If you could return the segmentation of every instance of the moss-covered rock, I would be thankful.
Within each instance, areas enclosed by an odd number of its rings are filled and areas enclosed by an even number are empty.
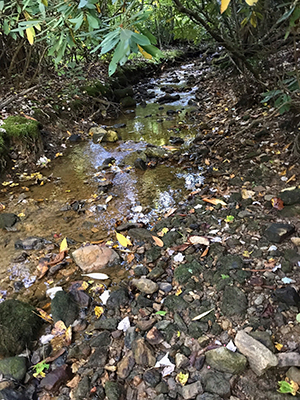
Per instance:
[[[16,138],[29,137],[33,138],[38,137],[40,133],[39,128],[39,122],[35,120],[30,119],[20,116],[11,116],[4,120],[4,123],[1,128],[5,129],[7,136],[14,139]]]
[[[42,324],[42,319],[37,315],[37,311],[30,305],[17,300],[10,299],[12,300],[7,300],[0,304],[0,355],[5,356],[13,356],[19,354],[26,348],[31,348],[33,342],[37,337],[38,331]]]

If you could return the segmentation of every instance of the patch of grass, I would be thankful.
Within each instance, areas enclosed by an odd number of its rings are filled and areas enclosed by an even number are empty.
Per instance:
[[[4,123],[1,127],[5,130],[8,137],[12,138],[33,137],[37,137],[39,134],[39,122],[34,120],[28,119],[24,117],[20,116],[11,116],[4,120]],[[3,133],[2,135],[2,141],[3,139]],[[1,139],[0,141],[0,147],[1,145]]]

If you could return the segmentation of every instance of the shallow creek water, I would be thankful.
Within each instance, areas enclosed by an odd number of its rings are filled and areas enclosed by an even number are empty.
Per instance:
[[[38,236],[59,243],[64,236],[76,240],[79,244],[88,241],[96,242],[113,236],[116,221],[130,220],[151,223],[181,200],[202,181],[201,170],[184,170],[178,165],[173,165],[168,162],[158,162],[157,166],[143,171],[130,167],[130,154],[143,149],[149,144],[161,146],[170,145],[170,137],[175,136],[184,138],[183,148],[189,144],[196,134],[191,116],[194,107],[188,105],[189,100],[193,99],[196,88],[187,86],[187,79],[194,64],[189,64],[148,81],[148,94],[152,94],[152,98],[147,101],[147,105],[138,105],[135,110],[128,110],[118,120],[110,121],[107,126],[126,123],[125,127],[116,129],[121,139],[116,144],[102,143],[95,143],[91,140],[71,145],[62,157],[57,158],[48,167],[41,170],[42,175],[52,178],[43,186],[24,182],[1,196],[0,200],[6,207],[5,211],[21,215],[21,222],[16,225],[16,231],[1,232],[0,246],[1,250],[0,279],[7,278],[8,273],[11,281],[22,281],[28,288],[35,279],[35,266],[31,262],[15,263],[11,261],[23,251],[16,250],[14,245],[16,240],[32,236]],[[106,171],[113,184],[107,193],[98,194],[99,175],[103,161],[111,157],[115,159],[115,166]],[[161,105],[156,102],[157,98],[163,96],[167,87],[174,89],[172,95],[179,94],[181,98],[175,102]],[[66,205],[76,204],[78,209],[66,209]],[[107,196],[112,196],[111,200],[106,204]],[[24,185],[29,191],[20,190]],[[6,289],[0,285],[0,290]],[[59,235],[59,239],[53,239]]]

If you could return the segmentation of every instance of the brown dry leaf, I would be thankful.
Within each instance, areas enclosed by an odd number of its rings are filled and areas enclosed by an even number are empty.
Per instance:
[[[288,183],[293,180],[295,180],[296,176],[295,174],[293,175],[285,182]]]
[[[249,199],[249,198],[251,199],[255,194],[255,192],[251,190],[243,189],[241,191],[242,198],[245,199]]]
[[[205,159],[205,162],[204,160],[205,165],[209,166],[210,164],[210,160],[209,159]]]
[[[209,246],[210,242],[208,241],[210,240],[205,237],[201,236],[190,236],[187,241],[193,245],[199,244],[207,246]]]
[[[41,262],[41,264],[40,262],[37,268],[37,272],[39,273],[38,280],[42,279],[45,276],[49,269],[46,263],[45,262]]]
[[[220,204],[224,206],[228,205],[223,201],[224,200],[214,198],[210,199],[206,198],[203,198],[202,200],[211,204],[216,205]]]
[[[72,389],[77,387],[81,379],[81,376],[80,375],[76,375],[73,379],[66,384],[66,386]]]
[[[187,249],[187,248],[191,246],[192,245],[188,243],[184,243],[184,244],[172,247],[171,250],[177,251],[181,252]]]
[[[209,250],[209,246],[207,246],[207,247],[203,252],[200,257],[203,258],[207,255]]]
[[[91,227],[91,232],[94,233],[100,232],[99,231],[99,229],[94,227],[92,229]]]
[[[157,246],[162,247],[164,246],[164,244],[162,240],[155,236],[152,236],[152,237],[154,241]]]
[[[127,262],[130,263],[134,260],[135,256],[133,253],[131,253],[127,255]]]
[[[61,320],[60,320],[56,322],[53,329],[52,328],[51,334],[55,336],[59,336],[65,334],[65,332],[67,329],[63,321]]]
[[[51,316],[42,309],[40,308],[36,308],[39,313],[38,315],[45,321],[51,324],[53,323],[53,320]]]
[[[72,340],[72,326],[70,325],[67,329],[65,333],[65,345],[68,346],[71,344]]]
[[[284,204],[282,200],[281,199],[277,197],[273,197],[271,200],[271,205],[272,203],[273,208],[280,210],[282,210],[284,208]]]
[[[49,357],[48,356],[45,360],[45,363],[49,363],[54,361],[59,357],[66,352],[66,349],[62,348],[61,349],[54,353],[53,356]]]
[[[268,261],[264,262],[264,266],[267,268],[273,269],[276,265],[276,260],[274,259],[269,259]]]

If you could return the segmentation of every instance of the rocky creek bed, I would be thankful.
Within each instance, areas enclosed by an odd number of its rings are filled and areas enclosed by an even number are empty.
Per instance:
[[[288,378],[294,385],[294,398],[299,398],[296,385],[300,385],[299,322],[299,236],[300,191],[298,185],[299,168],[293,157],[293,127],[273,110],[257,103],[240,105],[231,87],[233,81],[220,79],[213,71],[201,74],[209,65],[198,60],[193,64],[189,87],[195,87],[193,102],[195,109],[184,122],[173,119],[171,144],[177,146],[164,159],[162,152],[135,163],[134,167],[141,170],[165,163],[175,164],[184,170],[200,171],[204,181],[199,182],[178,201],[152,220],[138,219],[129,217],[111,226],[105,237],[97,223],[88,226],[94,236],[74,240],[72,229],[64,232],[66,240],[61,235],[46,232],[39,237],[25,234],[33,231],[34,220],[27,221],[22,215],[26,198],[16,189],[15,193],[4,192],[2,201],[6,208],[0,213],[1,245],[4,254],[6,247],[14,245],[13,263],[22,267],[35,266],[28,274],[29,285],[5,276],[0,287],[4,301],[0,303],[0,349],[1,397],[8,400],[124,399],[269,400],[290,399],[292,394],[278,393],[278,382]],[[81,217],[84,211],[81,202],[77,201],[64,211]],[[145,83],[135,89],[138,99],[146,99],[149,94]],[[182,143],[179,139],[186,136],[186,131],[195,133],[192,141]],[[170,77],[170,88],[176,79],[176,71]],[[29,207],[41,207],[36,199]],[[101,201],[109,196],[110,186]]]

